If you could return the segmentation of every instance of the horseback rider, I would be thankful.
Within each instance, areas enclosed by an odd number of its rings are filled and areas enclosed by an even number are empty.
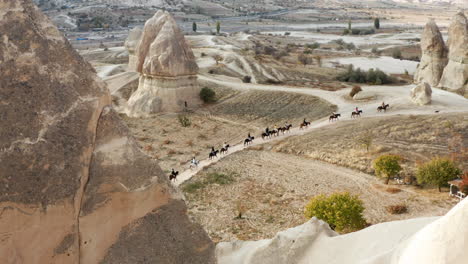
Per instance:
[[[268,126],[265,131],[266,134],[269,134],[270,132]]]
[[[223,147],[221,148],[226,149],[227,147],[227,142],[224,142],[223,145]]]
[[[196,165],[194,166],[198,165],[198,162],[194,156],[191,161],[191,164]]]
[[[215,152],[215,150],[213,146],[212,145],[211,152]]]
[[[355,112],[358,113],[359,113],[359,110],[357,106],[356,105]]]
[[[248,136],[248,137],[246,138],[251,139],[251,135],[249,131]]]
[[[382,108],[385,108],[385,102],[383,100],[381,107],[382,105]]]
[[[171,176],[175,176],[176,174],[175,170],[172,168],[171,175]]]
[[[306,118],[304,118],[303,123],[304,124],[306,124]]]

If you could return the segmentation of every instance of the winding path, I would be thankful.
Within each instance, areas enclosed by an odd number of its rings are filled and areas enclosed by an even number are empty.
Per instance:
[[[237,79],[221,76],[212,77],[200,75],[198,78],[238,90],[251,90],[274,91],[291,92],[305,94],[315,96],[327,101],[338,106],[338,113],[342,114],[341,120],[351,120],[350,114],[356,106],[363,110],[363,118],[369,117],[399,115],[421,115],[436,114],[435,111],[442,113],[455,112],[468,112],[468,100],[459,95],[438,89],[433,89],[432,100],[432,104],[427,106],[416,106],[410,100],[409,94],[411,89],[415,85],[397,86],[364,86],[362,87],[365,92],[374,94],[375,99],[363,102],[358,102],[347,100],[345,96],[349,93],[350,88],[344,89],[337,91],[326,91],[318,89],[252,84],[241,83]],[[300,130],[298,127],[293,127],[290,132],[280,136],[265,140],[256,137],[251,147],[293,136],[301,135],[312,132],[317,129],[326,126],[335,124],[337,122],[329,122],[327,117],[313,122],[309,128]],[[212,160],[201,160],[199,166],[194,169],[188,169],[180,174],[175,183],[177,187],[192,177],[204,168],[219,161],[229,155],[245,149],[242,142],[229,148],[229,153]],[[383,101],[389,103],[391,107],[389,111],[385,113],[378,113],[375,108]],[[292,124],[296,126],[299,124]]]

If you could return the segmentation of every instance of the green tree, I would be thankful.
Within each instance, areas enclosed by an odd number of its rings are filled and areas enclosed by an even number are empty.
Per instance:
[[[389,154],[390,155],[383,155],[375,159],[373,163],[376,174],[381,177],[386,177],[385,185],[389,183],[390,178],[396,176],[401,170],[402,169],[399,163],[402,159],[401,157],[397,155],[393,155]]]
[[[379,29],[380,27],[380,22],[379,18],[375,18],[374,21],[374,25],[375,29]]]
[[[217,34],[219,34],[221,29],[221,23],[218,21],[217,20],[216,27]]]
[[[352,29],[351,20],[349,20],[348,23],[348,30],[351,31]]]
[[[193,22],[192,27],[193,32],[197,32],[197,26],[196,22]]]
[[[199,95],[202,101],[206,103],[214,103],[216,100],[216,92],[211,89],[207,87],[205,87],[200,90],[200,94]]]
[[[366,222],[362,214],[364,210],[363,202],[356,195],[352,195],[347,192],[335,193],[328,197],[322,194],[312,198],[305,208],[305,216],[308,218],[316,217],[328,223],[332,229],[342,233],[355,231],[363,228],[366,226]]]
[[[424,164],[419,166],[416,175],[418,183],[430,185],[437,186],[440,193],[441,189],[441,186],[446,185],[448,181],[452,180],[456,178],[462,174],[462,172],[456,165],[453,161],[447,158],[435,158],[430,161]]]

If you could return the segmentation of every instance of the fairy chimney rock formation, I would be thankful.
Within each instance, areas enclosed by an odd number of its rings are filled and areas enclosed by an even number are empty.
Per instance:
[[[137,71],[136,61],[137,61],[135,54],[136,50],[142,34],[142,29],[139,27],[135,27],[130,31],[127,39],[125,42],[125,46],[128,51],[129,55],[128,70],[131,71]]]
[[[439,83],[439,87],[462,93],[468,93],[468,24],[466,16],[461,12],[456,14],[451,23],[448,30],[448,42],[449,52],[448,56],[449,60],[447,65],[444,70],[443,74]]]
[[[138,88],[129,99],[127,113],[130,116],[145,116],[152,113],[163,112],[177,112],[183,110],[186,102],[190,108],[201,104],[199,97],[199,89],[197,83],[197,79],[198,67],[193,52],[186,42],[184,36],[173,17],[167,11],[158,11],[153,17],[146,22],[143,31],[142,36],[136,51],[136,66],[137,70],[140,74],[139,84]]]
[[[421,60],[416,71],[414,79],[416,83],[422,83],[427,82],[432,86],[436,86],[439,82],[443,72],[444,68],[447,64],[447,48],[445,44],[439,29],[433,19],[430,19],[426,25],[421,38],[421,47],[422,55]]]
[[[214,245],[200,225],[190,223],[182,196],[170,183],[157,163],[142,153],[128,129],[111,106],[111,98],[106,87],[89,64],[85,62],[47,18],[28,0],[0,0],[0,30],[2,37],[0,44],[0,215],[0,263],[72,263],[214,263]]]
[[[413,88],[410,95],[413,102],[418,105],[426,105],[430,103],[431,102],[432,92],[431,86],[427,83],[421,83]]]

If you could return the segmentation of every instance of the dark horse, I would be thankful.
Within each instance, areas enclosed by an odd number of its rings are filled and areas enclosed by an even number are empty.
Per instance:
[[[360,117],[361,113],[363,113],[363,111],[361,110],[357,111],[358,112],[354,111],[353,111],[351,115],[351,118]]]
[[[304,121],[304,122],[300,124],[300,129],[307,128],[311,123],[307,121]]]
[[[285,132],[289,132],[292,127],[292,124],[289,124],[283,127],[278,128],[278,135],[280,131],[281,132],[282,132],[283,135]]]
[[[341,117],[341,114],[332,114],[334,115],[330,115],[329,120],[329,122],[332,121],[338,120],[339,117]]]
[[[378,106],[377,111],[380,112],[383,110],[385,113],[386,111],[389,106],[389,104],[385,104],[384,106]]]
[[[174,169],[172,169],[172,171],[169,177],[170,182],[171,181],[174,180],[175,182],[177,175],[178,177],[179,171],[174,171]]]
[[[262,139],[269,138],[271,138],[271,132],[270,131],[268,132],[263,132],[262,135]],[[246,140],[247,142],[247,139]]]
[[[225,147],[221,148],[220,153],[221,154],[227,154],[228,152],[228,150],[230,146],[228,143]]]
[[[254,137],[253,136],[246,138],[244,141],[244,146],[247,146],[253,143]]]
[[[216,157],[217,157],[217,155],[219,152],[219,150],[214,150],[216,151],[211,151],[209,155],[209,158],[210,160]]]

